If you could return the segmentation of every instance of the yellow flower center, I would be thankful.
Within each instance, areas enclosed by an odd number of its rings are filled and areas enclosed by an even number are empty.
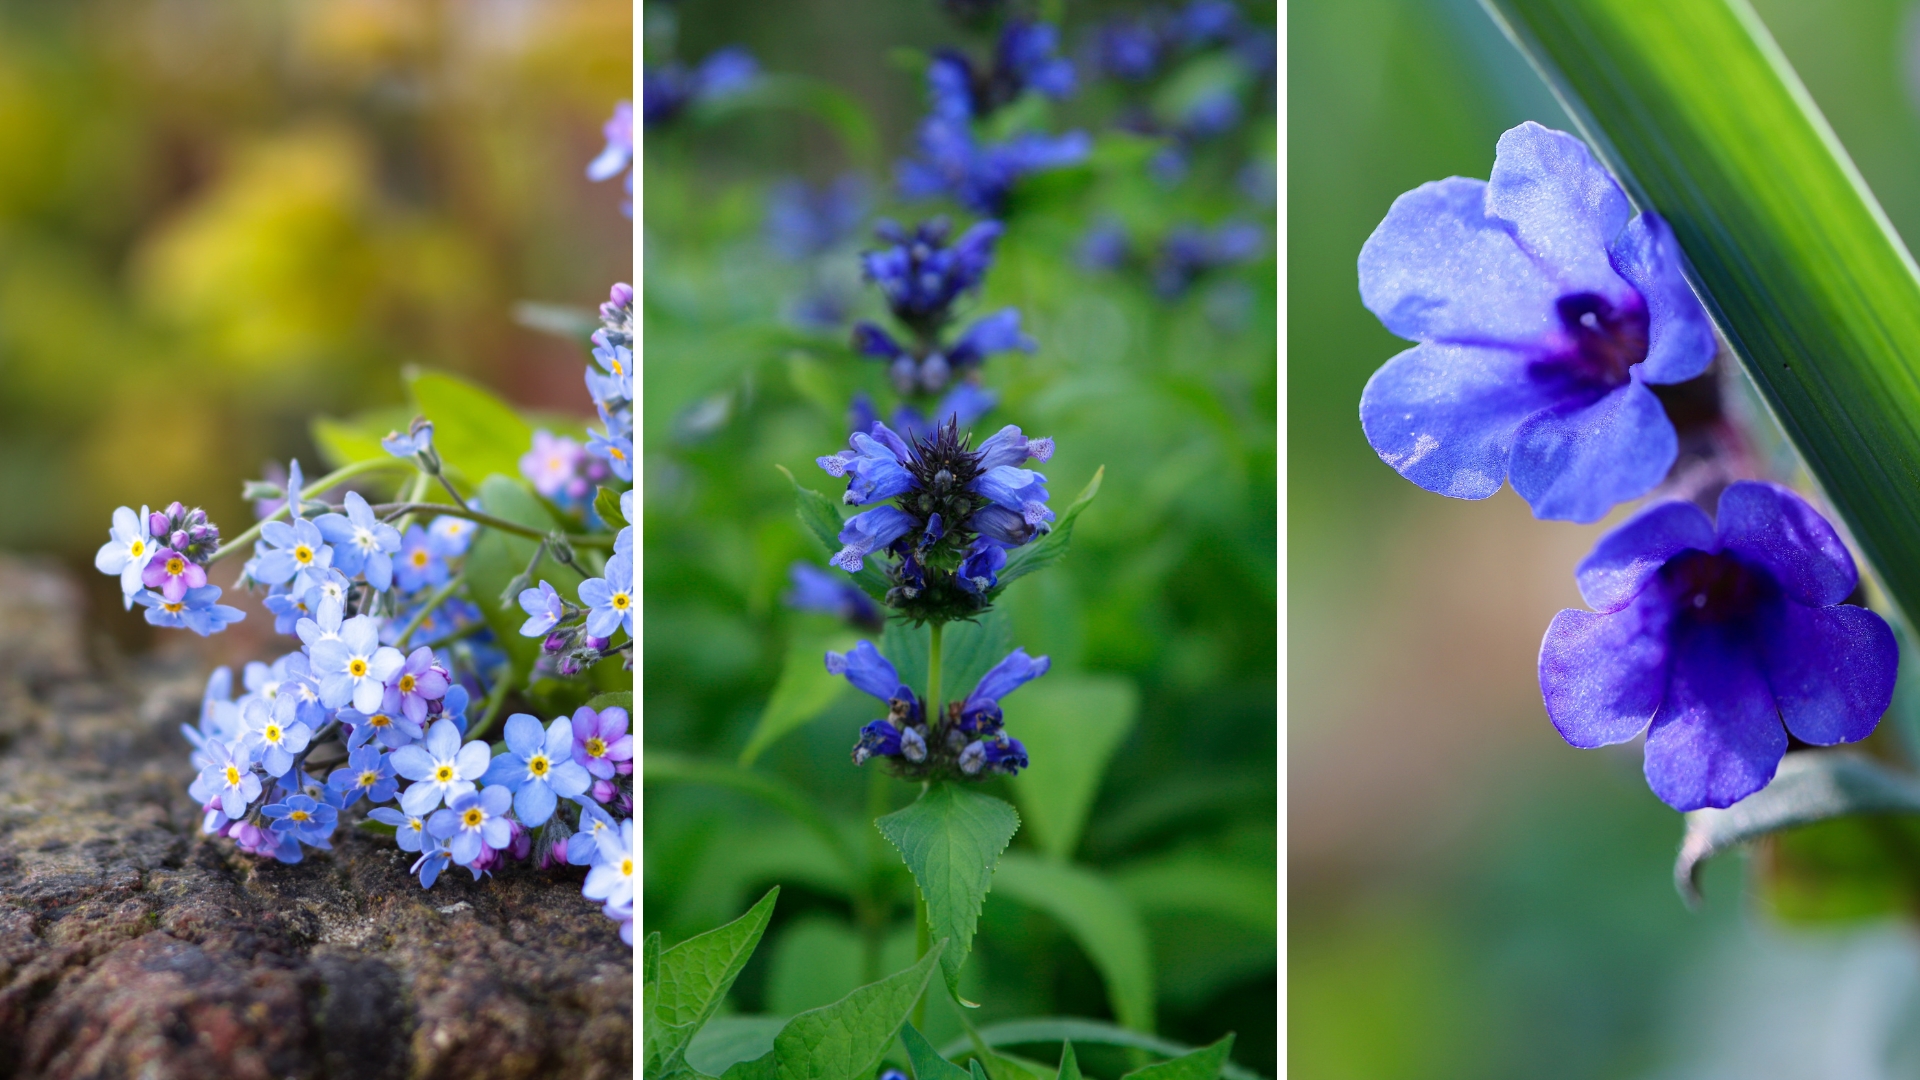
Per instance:
[[[424,825],[423,819],[419,818],[409,818],[409,827],[418,832],[423,831]]]
[[[351,660],[348,665],[348,673],[355,678],[363,677],[367,675],[369,669],[367,661],[361,658],[356,657]]]
[[[430,553],[423,549],[416,549],[410,557],[413,565],[418,568],[423,568],[428,564],[430,557]]]
[[[403,693],[411,693],[415,690],[417,683],[415,677],[411,674],[403,674],[398,682],[398,689]]]
[[[608,448],[613,457],[620,460],[626,460],[627,456],[619,447],[610,444]]]
[[[377,729],[382,729],[391,726],[392,722],[390,718],[385,714],[374,714],[368,717],[368,725]]]
[[[313,549],[304,544],[297,544],[293,550],[293,557],[302,565],[309,565],[313,561],[314,555]]]
[[[631,602],[629,594],[625,592],[617,592],[612,595],[611,604],[614,609],[618,611],[624,611],[628,609]]]
[[[544,755],[535,755],[528,763],[529,772],[536,777],[545,776],[549,770],[549,761]]]
[[[146,549],[145,543],[138,539],[134,539],[129,544],[129,551],[132,556],[138,557],[144,554]]]
[[[165,567],[166,573],[170,576],[179,576],[183,574],[185,569],[185,560],[176,556],[168,560]]]
[[[377,784],[380,778],[380,773],[373,771],[364,771],[359,778],[359,784],[360,786],[369,788]]]
[[[462,820],[467,828],[476,828],[483,824],[485,816],[482,810],[476,806],[465,811],[462,816]]]
[[[586,741],[585,748],[590,757],[598,758],[603,756],[608,748],[605,741],[599,737],[591,737]]]
[[[629,857],[621,861],[621,874],[626,877],[631,877],[633,872],[633,860]]]
[[[181,613],[185,608],[184,602],[170,602],[162,601],[161,605],[163,609],[170,613],[177,614]]]
[[[264,738],[271,743],[278,743],[282,737],[282,732],[278,725],[270,723],[264,730]]]
[[[436,781],[444,783],[452,781],[454,777],[454,770],[448,765],[440,765],[435,771],[435,777]]]
[[[311,815],[307,811],[295,809],[289,813],[289,818],[294,821],[299,822],[304,822],[311,819]]]
[[[624,375],[624,368],[616,356],[609,361],[613,373],[617,375]]]
[[[225,777],[227,782],[227,786],[234,787],[239,785],[242,777],[241,772],[236,766],[229,764],[225,769]]]

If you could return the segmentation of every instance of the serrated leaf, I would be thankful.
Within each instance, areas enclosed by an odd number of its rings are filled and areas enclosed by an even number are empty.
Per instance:
[[[1088,868],[1041,860],[1020,852],[1008,852],[1001,860],[995,881],[1002,896],[1051,916],[1067,930],[1102,976],[1114,1014],[1124,1026],[1147,1032],[1153,1031],[1155,993],[1150,940],[1144,923],[1130,899],[1109,881]]]
[[[1142,1049],[1164,1057],[1175,1058],[1192,1052],[1195,1048],[1103,1022],[1078,1018],[1040,1018],[1002,1022],[980,1028],[975,1034],[990,1047],[1053,1043],[1071,1039],[1086,1044],[1105,1045]],[[1228,1080],[1265,1080],[1260,1074],[1228,1060],[1222,1065],[1221,1074]],[[949,1057],[968,1052],[971,1043],[963,1038],[941,1049]]]
[[[435,423],[434,444],[445,464],[465,477],[469,484],[479,484],[492,475],[519,477],[519,460],[531,447],[532,428],[514,409],[488,391],[468,381],[444,373],[422,372],[412,374],[408,385],[420,413]]]
[[[827,673],[823,655],[828,651],[844,652],[857,641],[851,633],[826,639],[802,637],[790,645],[779,677],[752,735],[740,755],[739,762],[742,767],[750,767],[760,754],[780,739],[818,717],[850,688],[844,677]]]
[[[907,1052],[912,1067],[914,1080],[967,1080],[969,1073],[940,1055],[918,1030],[910,1022],[901,1026],[900,1039]]]
[[[620,494],[607,487],[599,487],[594,502],[595,514],[612,529],[616,531],[623,526],[630,524],[620,510]]]
[[[829,555],[836,553],[843,547],[838,538],[845,521],[833,500],[824,495],[803,486],[782,466],[780,471],[787,476],[795,490],[798,516],[805,530],[819,541]],[[849,575],[850,579],[874,600],[883,603],[889,587],[885,577],[869,562],[860,571]]]
[[[1001,702],[1008,730],[1026,746],[1033,765],[1012,779],[1012,785],[1036,845],[1053,857],[1067,860],[1076,851],[1108,760],[1133,727],[1140,698],[1131,680],[1115,676],[1049,674]]]
[[[991,595],[996,598],[1015,580],[1056,563],[1066,555],[1075,521],[1098,493],[1104,474],[1103,465],[1067,509],[1059,515],[1050,532],[1040,538],[1013,550],[1009,555],[1007,566],[998,574],[998,583]]]
[[[1802,751],[1784,757],[1772,782],[1764,789],[1726,809],[1702,809],[1686,814],[1686,829],[1674,870],[1675,886],[1690,905],[1699,903],[1698,874],[1703,862],[1734,846],[1777,831],[1845,815],[1897,812],[1920,813],[1920,778],[1895,772],[1864,756],[1845,751]]]
[[[479,606],[500,645],[510,657],[516,677],[523,679],[539,656],[540,639],[521,637],[519,630],[526,617],[513,597],[501,604],[501,591],[527,566],[539,542],[484,527],[477,532],[466,557],[465,570],[473,601]],[[478,493],[484,512],[545,533],[554,528],[555,522],[543,505],[517,482],[502,476],[491,476],[481,483]],[[544,562],[540,576],[555,580],[556,588],[566,591],[576,583],[565,580],[573,572]]]
[[[1920,278],[1914,260],[1784,55],[1748,3],[1718,0],[1491,0],[1489,7],[1543,75],[1639,209],[1657,211],[1670,225],[1702,302],[1894,599],[1910,617],[1920,612],[1920,560],[1914,557],[1920,510],[1920,382],[1913,359],[1920,354]]]
[[[1231,1051],[1235,1036],[1231,1032],[1213,1044],[1167,1061],[1144,1066],[1124,1074],[1122,1080],[1217,1080]]]
[[[1020,824],[1017,812],[1006,802],[948,781],[932,784],[913,804],[878,819],[875,824],[898,851],[913,875],[925,903],[929,926],[934,937],[951,939],[940,964],[949,989],[958,999],[958,974],[970,950],[982,903],[993,878],[996,863]]]
[[[790,1020],[775,1039],[772,1058],[776,1080],[867,1080],[902,1026],[911,1008],[924,991],[947,943],[942,940],[910,968],[856,990],[833,1004],[798,1014]]]
[[[739,919],[687,940],[658,954],[654,998],[646,1014],[647,1035],[646,1075],[664,1075],[680,1064],[688,1043],[718,1008],[762,937],[780,892],[777,885]]]
[[[1056,1080],[1083,1080],[1081,1071],[1078,1065],[1077,1056],[1071,1041],[1065,1041],[1063,1045]]]

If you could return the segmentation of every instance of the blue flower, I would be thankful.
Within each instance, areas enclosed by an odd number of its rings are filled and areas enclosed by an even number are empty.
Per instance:
[[[96,569],[105,574],[120,576],[124,605],[128,611],[133,605],[135,596],[143,588],[142,575],[147,565],[164,544],[155,544],[149,525],[150,511],[144,505],[137,517],[129,507],[121,506],[113,512],[109,541],[98,550],[95,561]]]
[[[1008,558],[1005,548],[989,538],[983,536],[976,539],[956,573],[956,580],[960,587],[971,593],[980,594],[995,588],[998,583],[997,573],[1005,568]]]
[[[429,452],[432,448],[433,424],[429,421],[420,420],[413,424],[407,432],[391,432],[381,440],[382,448],[392,455],[399,458],[412,458]]]
[[[985,739],[973,741],[965,746],[958,758],[959,768],[968,776],[997,772],[1011,776],[1029,765],[1027,753],[1021,741],[1003,733]]]
[[[913,516],[895,507],[883,505],[847,519],[837,537],[844,547],[829,559],[832,564],[850,572],[859,572],[863,567],[865,557],[884,549],[921,525]]]
[[[347,744],[351,751],[376,740],[383,746],[393,750],[405,746],[421,737],[423,733],[422,725],[398,711],[378,711],[366,713],[350,708],[341,708],[337,715],[340,722],[350,728]]]
[[[569,718],[557,718],[543,731],[537,717],[518,712],[507,719],[505,734],[508,752],[494,757],[483,781],[510,791],[516,815],[522,824],[532,829],[546,823],[553,813],[559,797],[573,798],[585,792],[593,780],[588,771],[573,760],[573,733]]]
[[[826,652],[825,657],[826,670],[832,675],[844,675],[853,686],[892,706],[894,702],[904,703],[904,714],[912,723],[921,719],[921,707],[912,689],[903,683],[893,665],[869,641],[861,641],[845,653]]]
[[[272,821],[271,827],[274,832],[311,846],[329,846],[331,835],[337,823],[337,809],[303,794],[294,794],[279,802],[263,807],[261,813]]]
[[[465,518],[448,515],[442,515],[435,518],[428,528],[430,538],[439,544],[433,550],[445,558],[456,558],[465,554],[478,527],[477,523]]]
[[[1159,65],[1162,46],[1161,38],[1151,25],[1142,19],[1136,17],[1109,20],[1098,27],[1095,33],[1093,52],[1096,65],[1109,77],[1131,82],[1140,82],[1152,77]]]
[[[650,128],[665,125],[678,117],[690,106],[701,101],[719,100],[746,88],[758,77],[758,63],[745,49],[735,46],[717,50],[691,72],[678,62],[647,66],[643,72],[642,107],[644,122]]]
[[[1362,395],[1360,413],[1367,438],[1383,461],[1423,488],[1456,498],[1484,499],[1508,479],[1540,518],[1595,521],[1617,503],[1643,495],[1665,476],[1677,453],[1677,434],[1649,385],[1681,382],[1703,374],[1717,350],[1712,327],[1681,273],[1682,257],[1665,222],[1651,212],[1633,216],[1627,198],[1576,137],[1528,122],[1502,135],[1490,182],[1454,177],[1402,194],[1362,250],[1359,262],[1362,299],[1391,332],[1419,342],[1374,373]]]
[[[245,618],[245,613],[237,608],[216,603],[222,591],[218,586],[205,585],[187,590],[178,602],[169,602],[158,592],[144,591],[135,596],[135,602],[147,608],[145,618],[148,623],[159,627],[188,629],[203,637],[222,631],[228,626]]]
[[[586,383],[590,395],[597,405],[604,408],[631,401],[633,397],[634,362],[631,350],[625,346],[596,346],[591,354],[597,365],[589,365],[585,370]]]
[[[577,592],[581,602],[588,610],[586,626],[590,636],[610,638],[616,629],[625,630],[631,637],[633,626],[632,565],[628,560],[612,559],[606,565],[603,577],[590,578],[579,584]]]
[[[948,196],[975,213],[998,216],[1006,211],[1013,184],[1028,174],[1075,165],[1086,159],[1092,148],[1091,139],[1081,130],[1058,136],[1029,132],[1000,143],[981,145],[964,122],[935,114],[923,120],[916,139],[919,157],[901,161],[896,168],[896,181],[902,197],[911,199]]]
[[[476,781],[485,775],[492,759],[487,742],[476,740],[461,744],[461,730],[450,720],[442,718],[429,727],[425,740],[394,750],[390,759],[396,772],[413,782],[401,795],[401,808],[409,814],[422,815],[440,804],[474,790]]]
[[[394,527],[378,520],[364,498],[356,492],[349,491],[344,498],[347,514],[329,513],[316,518],[313,523],[323,538],[332,546],[334,565],[348,577],[359,574],[378,591],[384,591],[391,585],[394,571],[392,555],[401,548],[401,536]]]
[[[247,701],[240,710],[243,728],[241,747],[256,757],[269,777],[284,776],[292,767],[296,755],[307,749],[313,733],[306,724],[297,720],[285,723],[265,701],[256,698]]]
[[[582,891],[583,897],[602,901],[610,907],[618,907],[630,903],[633,895],[634,860],[632,853],[632,820],[621,822],[618,840],[603,835],[596,849],[598,857],[589,872]]]
[[[874,232],[888,247],[862,254],[863,275],[878,287],[896,318],[910,327],[934,329],[947,320],[952,304],[964,294],[978,288],[992,264],[995,245],[1004,228],[997,221],[976,222],[948,246],[951,225],[945,217],[937,217],[917,225],[910,233],[892,220],[881,220]]]
[[[1853,742],[1870,735],[1890,703],[1898,665],[1897,643],[1885,621],[1865,608],[1843,604],[1859,580],[1853,559],[1833,529],[1813,508],[1785,488],[1743,480],[1724,489],[1715,522],[1690,502],[1668,501],[1650,506],[1604,536],[1575,573],[1583,598],[1594,611],[1563,610],[1553,619],[1540,650],[1539,677],[1548,715],[1566,742],[1581,749],[1625,742],[1645,732],[1644,772],[1654,793],[1679,811],[1729,806],[1767,785],[1788,745],[1788,734],[1814,746]]]
[[[252,768],[252,755],[242,746],[233,746],[215,739],[207,739],[200,748],[200,755],[205,762],[199,775],[189,789],[190,796],[203,805],[217,801],[222,811],[230,818],[239,818],[246,813],[247,806],[261,794],[261,780]]]
[[[387,757],[378,746],[363,745],[350,752],[346,765],[333,771],[328,780],[329,788],[343,796],[344,806],[350,806],[364,795],[371,803],[383,803],[393,798],[399,785]]]
[[[404,538],[396,537],[397,557],[394,561],[394,573],[401,591],[411,593],[426,588],[436,588],[445,584],[450,575],[445,559],[449,545],[446,540],[417,524],[409,526]]]
[[[970,733],[990,733],[998,731],[1004,719],[998,701],[1016,689],[1046,673],[1050,667],[1050,659],[1045,656],[1033,659],[1022,649],[1016,649],[982,677],[961,705],[958,717],[958,727]]]
[[[350,705],[362,712],[371,712],[380,706],[388,681],[405,664],[405,659],[396,649],[378,644],[378,625],[371,616],[359,615],[342,623],[339,638],[324,638],[309,645],[311,667],[319,682],[321,699],[329,708]]]
[[[769,247],[782,258],[797,262],[813,258],[835,249],[855,234],[868,211],[872,197],[867,181],[857,173],[846,173],[818,189],[797,178],[776,183],[767,193],[764,231]]]
[[[791,564],[789,573],[793,588],[782,599],[789,608],[832,615],[856,625],[878,630],[884,621],[878,606],[864,592],[847,580],[802,561]]]
[[[418,876],[424,888],[431,888],[441,874],[454,860],[447,842],[429,834],[425,838],[420,850],[421,854],[412,866],[410,872]],[[478,880],[483,872],[469,865],[474,880]]]
[[[251,561],[247,572],[255,581],[271,585],[289,582],[302,572],[324,570],[332,564],[333,552],[314,523],[303,518],[296,518],[291,524],[281,521],[268,521],[262,528],[262,545],[265,549]]]
[[[541,637],[550,632],[565,615],[565,603],[550,583],[543,579],[537,588],[524,589],[518,596],[518,603],[529,616],[520,629],[521,637]]]
[[[469,791],[450,800],[448,806],[434,812],[426,823],[429,835],[447,841],[452,861],[463,866],[471,864],[486,850],[506,849],[512,838],[511,826],[505,816],[513,801],[513,794],[503,786],[490,786],[480,791]]]
[[[590,429],[587,452],[607,461],[614,475],[625,481],[632,481],[632,466],[633,444],[630,438]]]
[[[413,853],[422,851],[425,835],[425,818],[408,815],[390,807],[378,807],[368,812],[368,818],[394,827],[396,843],[402,851]]]
[[[589,800],[575,799],[581,809],[578,829],[568,843],[567,858],[569,864],[577,866],[591,866],[599,857],[600,846],[603,841],[611,845],[610,851],[618,852],[619,824],[608,812]]]

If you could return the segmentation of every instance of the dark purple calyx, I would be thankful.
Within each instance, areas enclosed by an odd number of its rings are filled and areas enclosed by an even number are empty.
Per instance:
[[[1712,554],[1695,550],[1685,552],[1668,561],[1659,573],[1662,587],[1678,617],[1699,625],[1734,623],[1749,619],[1779,595],[1778,585],[1769,572],[1726,553]]]
[[[1555,304],[1570,349],[1535,362],[1528,372],[1538,382],[1567,382],[1570,389],[1580,388],[1605,392],[1630,382],[1629,368],[1647,359],[1649,315],[1637,296],[1629,305],[1617,309],[1606,299],[1590,292],[1562,296]]]

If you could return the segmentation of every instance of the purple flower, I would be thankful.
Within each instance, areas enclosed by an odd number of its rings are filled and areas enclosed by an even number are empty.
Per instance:
[[[283,801],[262,807],[261,813],[272,821],[271,829],[280,835],[311,846],[327,846],[337,821],[337,809],[303,794],[293,794]]]
[[[999,772],[1011,776],[1029,764],[1024,746],[1016,739],[1001,733],[988,738],[971,742],[961,752],[958,759],[959,766],[966,775],[973,776],[985,772]]]
[[[631,774],[632,770],[633,740],[628,728],[630,719],[626,709],[615,706],[597,712],[583,705],[572,716],[572,760],[596,778],[610,779],[617,773]]]
[[[205,569],[171,548],[162,548],[153,554],[142,572],[142,583],[151,589],[157,590],[168,603],[181,603],[188,590],[202,587],[207,584]]]
[[[917,722],[921,714],[921,709],[914,692],[901,681],[894,666],[868,641],[861,641],[845,653],[826,652],[825,657],[826,670],[831,674],[845,676],[852,685],[890,705],[895,701],[905,702],[910,717]]]
[[[1722,492],[1716,523],[1690,502],[1668,501],[1649,507],[1604,536],[1576,571],[1581,594],[1593,611],[1563,610],[1553,619],[1542,645],[1538,672],[1547,712],[1565,741],[1581,749],[1624,742],[1645,731],[1644,772],[1655,794],[1678,810],[1729,806],[1768,784],[1792,736],[1817,746],[1853,742],[1871,733],[1890,702],[1898,663],[1896,641],[1884,620],[1864,608],[1841,603],[1857,586],[1856,564],[1830,525],[1800,497],[1774,485],[1742,480]]]
[[[1158,68],[1162,46],[1160,37],[1151,25],[1142,19],[1136,17],[1108,20],[1096,29],[1092,51],[1096,65],[1108,76],[1124,81],[1137,82],[1150,78]]]
[[[532,434],[532,447],[519,461],[522,475],[531,482],[541,495],[564,502],[575,501],[584,496],[584,483],[578,478],[584,452],[575,440],[540,429]]]
[[[427,822],[427,833],[447,842],[453,863],[464,866],[474,863],[484,849],[504,849],[512,840],[512,831],[506,815],[513,802],[513,793],[503,786],[491,786],[479,791],[470,791],[452,799],[447,806],[434,812]]]
[[[1003,721],[999,701],[1016,689],[1046,673],[1050,667],[1050,657],[1032,658],[1022,649],[1017,649],[982,676],[961,706],[958,724],[959,728],[970,733],[989,733],[998,731]]]
[[[1029,174],[1078,164],[1089,155],[1093,143],[1084,131],[1073,131],[1057,137],[1035,132],[1018,135],[1005,142],[981,145],[964,122],[935,114],[922,121],[917,140],[918,157],[901,161],[896,167],[896,181],[902,196],[912,200],[946,195],[975,213],[998,216],[1006,211],[1014,183]]]
[[[447,672],[436,666],[432,648],[422,646],[414,650],[387,679],[380,709],[388,714],[399,713],[417,725],[426,720],[430,702],[443,698],[448,688]]]
[[[861,255],[865,278],[877,285],[895,317],[910,327],[934,328],[947,319],[950,306],[965,293],[977,289],[993,262],[995,244],[1004,228],[997,222],[985,221],[974,224],[949,246],[950,224],[943,216],[924,221],[909,232],[891,220],[882,220],[874,231],[889,247]]]
[[[1489,182],[1457,177],[1427,184],[1401,196],[1364,246],[1359,261],[1362,299],[1390,331],[1420,343],[1378,369],[1363,392],[1360,413],[1367,438],[1383,461],[1423,488],[1456,498],[1486,499],[1508,478],[1539,518],[1595,521],[1614,504],[1643,495],[1664,477],[1677,454],[1677,434],[1649,385],[1682,382],[1704,373],[1717,348],[1711,325],[1681,274],[1682,257],[1664,221],[1651,212],[1632,217],[1627,198],[1577,138],[1528,122],[1503,134]]]
[[[798,179],[782,181],[769,189],[764,230],[768,245],[781,257],[797,262],[816,257],[834,249],[854,235],[868,211],[871,195],[866,180],[856,173],[848,173],[817,189]]]
[[[378,746],[363,745],[350,752],[347,765],[333,771],[328,780],[329,788],[343,796],[344,805],[350,806],[364,795],[371,803],[382,803],[392,799],[397,789],[398,783],[387,757]]]
[[[976,538],[956,573],[956,583],[969,593],[979,594],[987,592],[998,585],[997,573],[1004,569],[1008,559],[1005,548],[988,537],[983,536]]]
[[[547,581],[542,580],[537,589],[531,588],[523,590],[518,596],[518,603],[529,616],[520,629],[520,635],[527,637],[538,637],[546,634],[554,628],[565,615],[564,601]]]
[[[750,53],[736,45],[712,52],[697,68],[690,71],[678,62],[648,66],[643,73],[642,106],[644,124],[651,128],[669,123],[694,104],[703,100],[717,100],[746,88],[758,76],[759,66]]]
[[[482,780],[510,797],[518,820],[528,827],[539,827],[552,816],[559,797],[573,798],[584,793],[592,782],[588,769],[574,760],[574,735],[569,718],[557,718],[543,731],[539,720],[530,714],[514,713],[505,724],[506,753],[494,756]]]

